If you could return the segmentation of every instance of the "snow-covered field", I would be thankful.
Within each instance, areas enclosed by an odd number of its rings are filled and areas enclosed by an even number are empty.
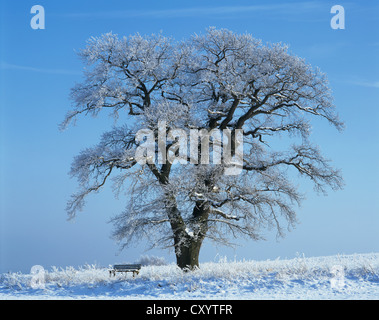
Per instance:
[[[200,269],[193,272],[184,273],[173,264],[158,266],[151,265],[142,267],[139,275],[134,278],[129,272],[127,275],[119,274],[114,277],[109,276],[108,269],[90,265],[77,269],[70,267],[64,269],[55,267],[44,272],[44,282],[37,282],[32,274],[8,273],[0,274],[0,299],[145,299],[187,299],[322,299],[379,299],[379,252],[369,254],[361,254],[306,258],[300,256],[294,259],[286,260],[250,261],[225,261],[204,263],[200,265]]]

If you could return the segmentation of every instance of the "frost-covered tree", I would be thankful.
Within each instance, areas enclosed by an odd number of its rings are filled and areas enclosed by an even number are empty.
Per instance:
[[[311,117],[323,118],[339,130],[344,126],[336,114],[326,76],[300,58],[289,53],[287,46],[280,44],[265,44],[248,34],[237,34],[225,29],[209,28],[206,33],[180,42],[158,35],[147,36],[135,35],[121,38],[111,33],[89,39],[87,46],[79,53],[86,65],[85,80],[73,87],[71,94],[73,107],[62,124],[63,128],[81,115],[96,115],[108,109],[118,120],[118,126],[103,134],[98,145],[84,150],[74,159],[70,175],[77,177],[81,188],[68,203],[67,210],[71,218],[82,209],[87,195],[100,190],[108,180],[112,180],[115,193],[126,192],[127,203],[125,211],[113,218],[114,236],[123,247],[145,237],[155,246],[174,248],[179,268],[193,268],[198,266],[201,245],[206,238],[224,244],[230,244],[233,238],[244,236],[256,240],[261,238],[262,229],[275,226],[279,235],[283,235],[283,224],[291,228],[296,222],[295,209],[303,197],[293,182],[295,172],[313,181],[316,190],[325,192],[327,187],[337,189],[342,187],[342,178],[309,140]],[[176,127],[188,133],[192,129],[229,129],[232,137],[239,128],[243,130],[243,155],[242,172],[237,175],[226,175],[224,169],[228,165],[224,162],[203,164],[196,159],[183,164],[159,161],[159,157],[153,157],[141,165],[136,158],[136,149],[143,143],[135,138],[139,129],[149,129],[155,142],[168,154],[177,140],[158,141],[159,121],[165,121],[165,133]],[[202,150],[199,144],[197,157],[201,157]],[[236,146],[231,143],[232,153]]]

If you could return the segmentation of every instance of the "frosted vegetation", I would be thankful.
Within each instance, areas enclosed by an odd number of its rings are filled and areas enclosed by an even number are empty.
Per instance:
[[[343,181],[341,173],[330,164],[310,138],[313,118],[322,119],[338,130],[344,127],[336,111],[326,75],[300,58],[292,54],[285,44],[266,44],[248,34],[237,34],[229,30],[210,28],[204,33],[179,42],[161,34],[149,36],[134,35],[123,37],[110,33],[91,38],[80,54],[85,65],[84,80],[73,87],[71,93],[72,107],[61,125],[63,129],[83,116],[113,115],[117,121],[113,129],[104,133],[97,145],[85,149],[74,159],[70,174],[78,179],[79,191],[73,194],[67,206],[68,216],[72,218],[83,209],[88,195],[99,191],[110,182],[117,196],[124,194],[128,202],[124,211],[111,219],[114,229],[113,235],[123,248],[144,238],[155,247],[174,248],[178,265],[182,268],[196,268],[199,264],[199,252],[205,238],[226,246],[241,237],[257,240],[262,238],[262,229],[275,228],[280,237],[297,223],[296,211],[304,196],[294,179],[297,174],[312,182],[317,192],[342,189]],[[174,139],[160,140],[159,133],[169,131],[178,128],[187,133],[191,130],[230,130],[232,136],[243,130],[243,164],[239,175],[225,175],[224,170],[229,169],[229,163],[203,165],[197,161],[205,154],[199,147],[197,157],[185,154],[185,158],[195,161],[185,165],[176,165],[168,161],[159,163],[159,155],[167,160],[181,150]],[[141,146],[135,137],[137,132],[144,129],[154,133],[153,141],[161,152],[150,162],[140,165],[134,156]],[[159,126],[160,120],[166,124],[164,130]]]
[[[144,264],[154,263],[142,266],[140,274],[134,278],[129,274],[118,274],[114,277],[109,277],[108,268],[92,265],[88,265],[78,268],[69,267],[63,268],[56,268],[46,271],[44,289],[34,289],[30,287],[31,274],[12,273],[2,274],[0,280],[0,298],[21,299],[204,299],[364,299],[379,299],[379,254],[372,254],[362,254],[307,258],[301,255],[293,259],[287,260],[280,259],[263,261],[228,261],[224,258],[216,262],[209,262],[200,264],[201,268],[191,272],[184,272],[174,264],[164,264],[164,259],[143,257]],[[335,272],[337,267],[339,274]]]

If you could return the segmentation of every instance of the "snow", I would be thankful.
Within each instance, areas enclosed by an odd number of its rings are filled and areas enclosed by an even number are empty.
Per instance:
[[[133,278],[131,274],[118,274],[114,277],[109,277],[108,268],[91,265],[86,265],[76,269],[72,267],[62,268],[54,267],[50,270],[45,270],[44,282],[38,283],[32,274],[12,273],[5,273],[0,275],[0,299],[104,299],[187,299],[229,299],[233,300],[256,299],[299,299],[303,300],[338,299],[379,299],[379,253],[340,255],[321,257],[309,257],[299,256],[293,259],[281,259],[262,261],[228,261],[224,258],[217,262],[209,262],[200,264],[200,269],[193,272],[183,272],[174,264],[142,266],[139,275]]]
[[[192,230],[191,232],[187,226],[185,229],[185,231],[190,237],[194,237],[194,234]]]

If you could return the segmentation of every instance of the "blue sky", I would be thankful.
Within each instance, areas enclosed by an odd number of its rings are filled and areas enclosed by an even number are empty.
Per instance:
[[[106,116],[79,119],[77,125],[63,132],[57,129],[70,107],[69,92],[71,87],[81,80],[82,65],[75,52],[84,46],[87,38],[111,31],[122,36],[136,33],[149,34],[162,31],[165,35],[180,39],[202,32],[208,27],[227,28],[236,32],[248,32],[266,42],[282,42],[290,45],[290,51],[318,67],[328,75],[338,112],[346,124],[345,132],[339,133],[324,122],[314,121],[313,139],[321,148],[325,156],[333,160],[334,166],[342,170],[346,185],[343,191],[330,192],[328,196],[317,195],[307,183],[301,184],[308,197],[298,211],[299,225],[278,242],[272,232],[267,231],[267,241],[253,242],[240,241],[241,246],[234,249],[227,249],[206,243],[201,252],[200,261],[211,261],[225,255],[230,259],[258,259],[293,258],[299,253],[308,256],[357,253],[379,252],[379,152],[378,148],[379,136],[379,3],[375,1],[175,1],[28,1],[0,0],[1,17],[0,72],[0,272],[13,271],[29,272],[32,265],[53,266],[76,266],[88,263],[97,263],[103,266],[123,261],[135,261],[142,254],[164,256],[167,261],[175,261],[174,253],[158,250],[147,252],[145,243],[120,252],[118,246],[110,237],[112,226],[107,223],[110,217],[123,210],[125,202],[122,198],[115,200],[109,188],[89,198],[84,211],[72,222],[68,222],[64,208],[70,195],[76,191],[77,183],[67,175],[72,159],[82,149],[97,143],[99,137],[114,121]],[[31,7],[38,4],[45,8],[46,22],[44,30],[34,30],[30,27]],[[337,3],[345,8],[345,30],[334,30],[330,27],[331,7]]]

